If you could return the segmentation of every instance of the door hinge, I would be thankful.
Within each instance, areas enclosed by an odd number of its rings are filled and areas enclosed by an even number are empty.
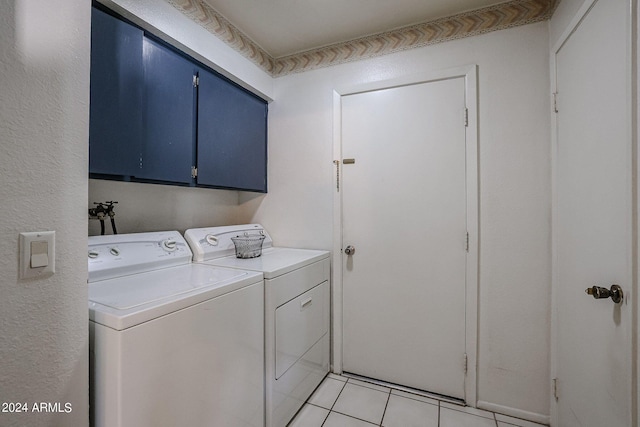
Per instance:
[[[470,233],[466,232],[466,243],[465,248],[466,252],[469,252],[469,234]]]
[[[463,362],[464,369],[464,373],[466,374],[468,370],[468,357],[466,353],[464,353]]]
[[[469,119],[469,114],[468,108],[465,108],[464,117],[464,123],[465,127],[468,127]]]
[[[199,76],[197,75],[193,75],[193,87],[198,87],[199,85]]]
[[[196,178],[198,175],[198,170],[196,166],[192,166],[191,169],[191,176],[192,178]]]
[[[553,95],[553,109],[554,113],[558,113],[559,112],[558,107],[558,94],[559,93],[555,92],[551,95]]]
[[[559,394],[557,377],[552,379],[553,395],[556,401],[559,399]]]

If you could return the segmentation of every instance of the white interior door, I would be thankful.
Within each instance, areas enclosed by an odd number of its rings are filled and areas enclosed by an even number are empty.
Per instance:
[[[352,255],[343,254],[343,371],[458,398],[465,399],[465,313],[467,221],[465,123],[465,79],[460,77],[342,96],[342,202],[343,248],[350,244],[356,249]]]
[[[554,288],[555,292],[555,365],[558,398],[554,418],[559,427],[630,427],[632,423],[631,409],[632,389],[631,349],[632,313],[633,261],[632,257],[633,225],[632,143],[630,119],[629,0],[597,0],[580,22],[555,54],[558,98],[557,129],[557,143],[555,149],[555,174],[556,178]],[[584,292],[586,288],[597,285],[608,288],[613,284],[619,284],[628,297],[618,305],[610,299],[596,300]]]

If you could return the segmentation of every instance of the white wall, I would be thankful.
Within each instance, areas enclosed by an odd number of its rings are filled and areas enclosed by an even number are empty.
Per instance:
[[[88,332],[86,238],[87,152],[88,126],[89,76],[90,2],[82,0],[16,0],[0,2],[0,163],[2,182],[0,189],[0,361],[0,402],[27,402],[30,406],[37,402],[72,404],[70,413],[32,413],[16,414],[0,413],[0,426],[88,426]],[[56,230],[56,274],[47,278],[18,280],[18,232]]]
[[[332,92],[334,88],[396,77],[427,70],[438,70],[472,64],[479,65],[480,280],[478,400],[524,416],[544,418],[549,415],[550,261],[550,176],[548,24],[544,22],[371,59],[279,78],[275,80],[274,101],[270,107],[269,154],[269,194],[263,198],[241,198],[241,209],[245,217],[265,225],[279,245],[332,249],[332,177],[335,172],[332,151]]]
[[[549,32],[550,48],[553,48],[564,32],[568,27],[574,17],[580,8],[585,2],[585,0],[561,0],[551,19],[549,22]]]
[[[117,228],[119,233],[167,230],[184,230],[188,228],[242,223],[245,219],[238,205],[239,192],[234,191],[119,182],[90,179],[88,207],[94,202],[115,200],[120,203],[115,207]],[[163,0],[102,0],[101,2],[145,29],[160,37],[247,88],[269,100],[273,98],[273,79],[265,72]],[[101,234],[98,221],[89,221],[89,235]],[[249,194],[248,198],[260,198],[264,196]],[[112,232],[107,222],[107,234]]]
[[[189,228],[236,224],[240,222],[237,191],[181,187],[100,180],[89,180],[89,204],[111,200],[119,201],[114,209],[116,226],[118,233],[129,233],[153,231],[176,230],[183,232]],[[89,235],[100,235],[99,220],[89,220]],[[105,223],[106,234],[112,234],[111,225],[108,219]]]

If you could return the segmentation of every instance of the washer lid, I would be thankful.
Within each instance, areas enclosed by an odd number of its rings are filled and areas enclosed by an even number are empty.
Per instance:
[[[264,272],[264,279],[271,279],[316,262],[329,256],[329,251],[303,249],[272,247],[263,250],[261,256],[255,258],[245,259],[241,259],[231,256],[206,261],[206,264],[255,271]]]
[[[240,288],[262,280],[262,275],[247,271],[227,269],[204,265],[186,265],[157,270],[149,272],[89,283],[89,299],[90,319],[114,329],[121,330]]]

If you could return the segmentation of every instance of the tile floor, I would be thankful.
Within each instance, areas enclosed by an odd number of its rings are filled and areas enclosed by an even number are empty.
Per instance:
[[[288,427],[369,427],[373,426],[394,427],[540,427],[542,425],[490,412],[462,406],[376,385],[351,378],[329,374],[290,423]]]

